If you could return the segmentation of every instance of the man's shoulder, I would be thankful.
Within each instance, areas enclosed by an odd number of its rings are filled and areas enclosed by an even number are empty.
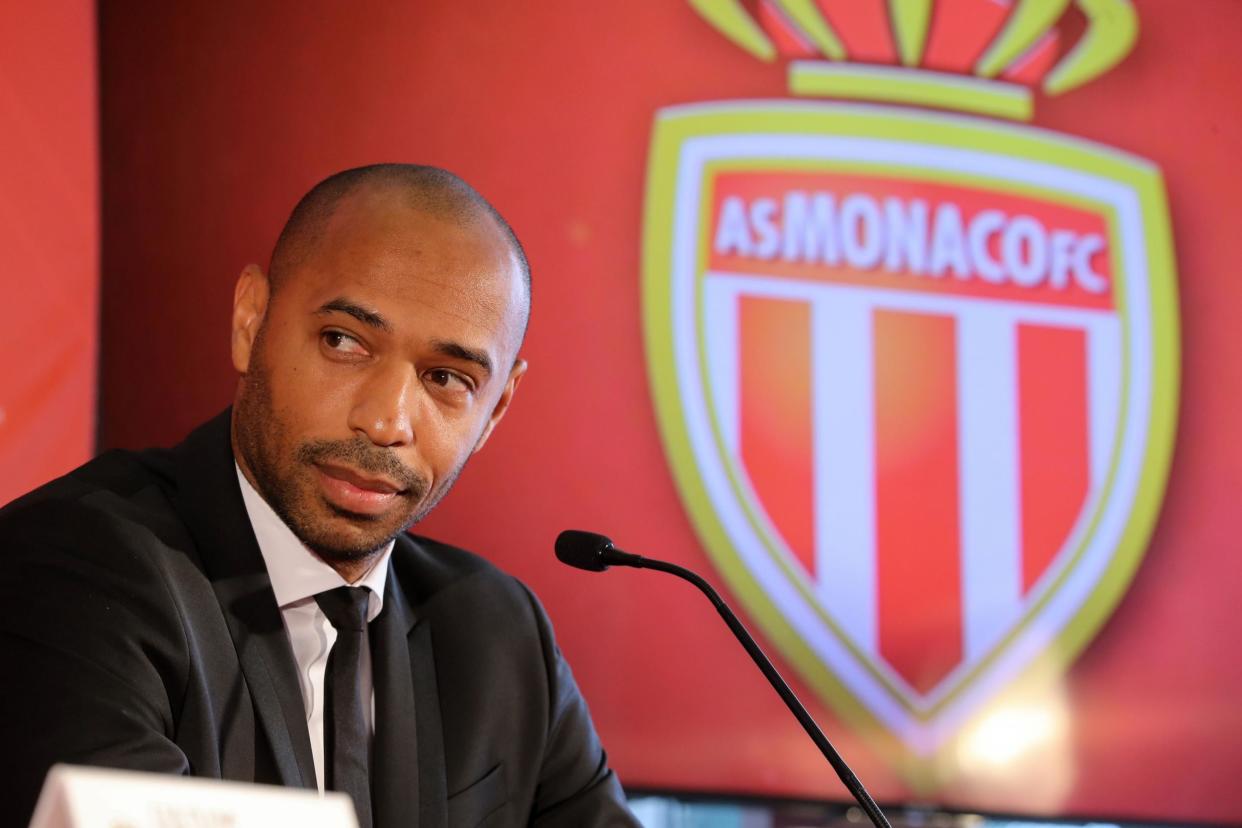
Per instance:
[[[34,528],[42,530],[57,527],[71,531],[101,520],[148,525],[153,529],[165,524],[173,512],[171,503],[175,488],[172,454],[170,449],[149,449],[139,451],[111,450],[0,508],[0,537]]]
[[[94,546],[137,543],[158,550],[167,546],[188,549],[192,514],[199,524],[217,522],[233,512],[242,513],[240,492],[228,490],[236,485],[229,439],[229,409],[196,428],[177,447],[109,451],[1,508],[0,539],[7,549],[24,546],[23,539],[39,543],[71,542],[84,537]]]
[[[473,628],[488,627],[492,636],[532,637],[551,640],[551,627],[541,603],[529,587],[482,556],[453,545],[421,536],[403,535],[398,538],[392,554],[392,570],[408,599],[420,615],[441,618]]]
[[[519,581],[480,555],[450,544],[419,535],[403,534],[397,538],[392,555],[393,569],[405,589],[418,604],[451,591],[481,591],[506,593],[524,598],[529,593]]]
[[[93,581],[141,583],[197,581],[202,566],[192,532],[180,508],[174,449],[111,450],[3,507],[0,512],[0,581],[17,584],[28,582],[48,589],[80,577],[88,577]]]

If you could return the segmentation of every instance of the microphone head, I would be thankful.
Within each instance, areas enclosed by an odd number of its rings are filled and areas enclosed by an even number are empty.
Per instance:
[[[609,564],[604,561],[605,552],[613,550],[612,541],[604,535],[580,530],[565,530],[560,533],[555,543],[555,554],[561,562],[580,569],[599,572],[609,568]]]

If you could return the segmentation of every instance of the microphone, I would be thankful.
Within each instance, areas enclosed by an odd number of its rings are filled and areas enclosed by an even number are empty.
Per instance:
[[[625,552],[615,547],[610,539],[600,534],[578,530],[564,530],[555,541],[556,556],[561,562],[586,571],[601,572],[612,566],[624,566],[665,572],[692,583],[707,596],[741,644],[835,771],[840,779],[876,828],[891,828],[890,823],[857,777],[841,757],[773,665],[725,602],[708,582],[696,573],[678,565]]]
[[[564,530],[558,537],[555,544],[555,552],[560,561],[573,567],[590,571],[605,571],[612,565],[642,567],[643,557],[620,551],[614,547],[610,539],[600,534],[577,530]]]

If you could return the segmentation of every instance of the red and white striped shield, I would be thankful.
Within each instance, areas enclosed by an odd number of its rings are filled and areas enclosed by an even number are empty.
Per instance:
[[[647,216],[644,289],[650,369],[666,447],[687,508],[721,573],[776,643],[797,639],[785,653],[808,682],[844,711],[862,706],[918,756],[936,752],[978,709],[1038,663],[1063,668],[1115,605],[1142,553],[1163,487],[1176,407],[1176,321],[1171,254],[1159,172],[1135,158],[1028,129],[864,106],[693,106],[664,112],[656,125]]]

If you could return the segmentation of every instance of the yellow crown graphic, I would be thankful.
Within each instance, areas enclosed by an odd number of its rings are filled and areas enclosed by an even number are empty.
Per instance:
[[[1031,119],[1034,87],[1049,95],[1058,95],[1083,84],[1111,69],[1130,52],[1138,33],[1138,17],[1130,0],[1039,0],[703,0],[687,0],[698,13],[734,43],[763,61],[789,60],[789,91],[798,95],[887,101],[950,108],[1021,120]],[[1066,49],[1076,27],[1080,33]]]

